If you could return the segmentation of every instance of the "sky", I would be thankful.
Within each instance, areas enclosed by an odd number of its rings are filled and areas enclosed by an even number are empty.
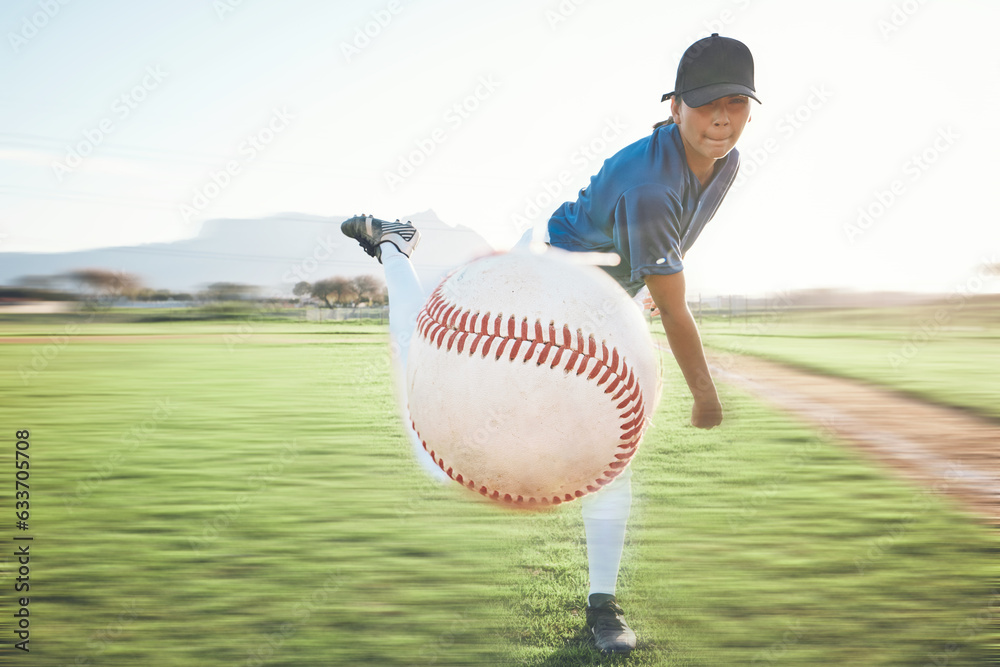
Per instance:
[[[783,0],[725,0],[684,3],[643,0],[511,0],[501,3],[448,0],[144,0],[7,0],[0,12],[0,251],[41,252],[171,241],[196,236],[203,221],[215,218],[257,218],[289,212],[342,217],[364,212],[392,220],[432,208],[445,222],[472,227],[498,248],[506,248],[589,182],[604,160],[647,133],[670,112],[660,95],[673,89],[678,59],[689,43],[715,32],[742,40],[754,54],[758,98],[740,144],[741,170],[736,184],[684,262],[690,292],[752,294],[811,288],[956,292],[990,289],[983,266],[1000,262],[1000,228],[995,211],[1000,62],[996,31],[1000,5],[992,0],[846,0],[838,3]]]

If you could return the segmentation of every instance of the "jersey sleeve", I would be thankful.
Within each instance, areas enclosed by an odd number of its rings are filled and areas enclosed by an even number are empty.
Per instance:
[[[681,202],[668,188],[657,184],[645,184],[628,189],[620,197],[614,210],[614,243],[629,259],[632,281],[641,281],[645,275],[668,275],[680,272],[683,268],[682,260],[680,218]]]

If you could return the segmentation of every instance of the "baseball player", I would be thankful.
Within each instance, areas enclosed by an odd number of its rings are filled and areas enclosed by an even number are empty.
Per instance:
[[[621,262],[604,268],[633,297],[645,286],[658,309],[672,351],[694,399],[690,422],[697,428],[711,429],[723,421],[723,409],[709,370],[696,323],[686,304],[683,257],[713,216],[736,177],[740,158],[734,148],[750,118],[750,99],[756,100],[752,54],[743,43],[714,33],[687,48],[678,67],[674,90],[661,98],[671,103],[671,118],[656,125],[650,135],[626,147],[606,161],[575,201],[563,203],[551,216],[547,225],[547,243],[569,251],[616,253]],[[620,561],[631,504],[631,467],[600,491],[580,498],[586,531],[590,586],[586,616],[598,649],[604,653],[627,653],[635,647],[636,635],[629,627],[615,595]],[[406,355],[419,310],[426,298],[408,258],[419,243],[420,233],[409,223],[379,221],[369,216],[357,216],[342,223],[342,231],[383,264],[391,304],[390,329],[400,387],[405,387]],[[419,461],[436,479],[448,479],[427,453],[410,427],[410,438]],[[530,230],[521,243],[530,240]]]

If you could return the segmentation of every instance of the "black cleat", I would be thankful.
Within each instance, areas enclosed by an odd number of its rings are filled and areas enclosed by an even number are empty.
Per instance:
[[[381,251],[380,244],[386,242],[391,243],[403,254],[409,257],[420,241],[420,233],[410,222],[402,223],[398,220],[394,222],[387,222],[363,214],[350,218],[342,223],[341,230],[347,236],[356,240],[365,252],[381,261]]]
[[[623,654],[631,652],[636,647],[636,636],[634,632],[627,624],[623,616],[624,612],[617,603],[614,596],[593,594],[590,601],[596,605],[586,607],[586,620],[594,636],[596,647],[604,654]]]

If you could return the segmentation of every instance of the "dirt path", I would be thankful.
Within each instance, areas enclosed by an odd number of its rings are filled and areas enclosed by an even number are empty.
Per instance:
[[[780,364],[751,357],[726,357],[724,361],[710,355],[709,361],[714,375],[718,380],[736,385],[781,408],[836,434],[874,459],[907,477],[954,498],[992,525],[1000,525],[1000,423],[959,410],[928,403],[861,382],[818,375]]]

